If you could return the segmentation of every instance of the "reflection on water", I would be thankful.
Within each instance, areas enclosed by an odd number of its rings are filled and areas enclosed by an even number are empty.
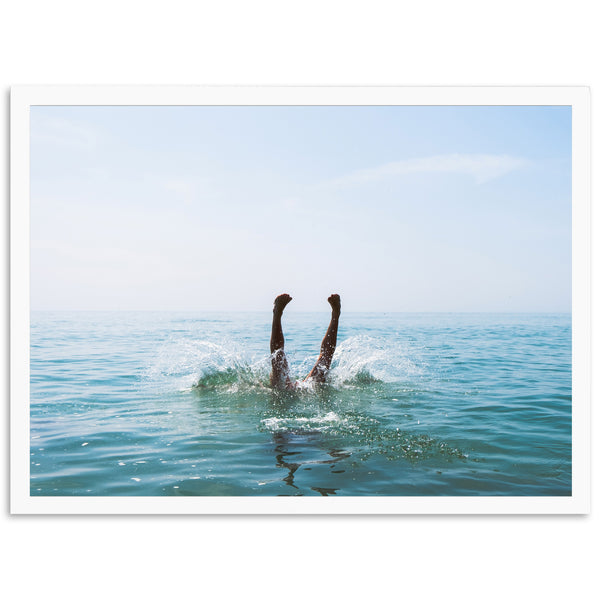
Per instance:
[[[300,486],[295,485],[294,480],[295,473],[302,467],[306,471],[311,471],[314,465],[334,465],[340,461],[350,457],[352,453],[339,449],[325,450],[331,458],[320,460],[301,460],[303,452],[291,449],[299,444],[298,437],[302,438],[302,445],[313,445],[318,446],[322,438],[321,434],[308,432],[303,434],[288,432],[276,432],[272,435],[275,446],[276,467],[288,470],[287,474],[283,479],[284,483],[300,491]],[[330,488],[311,486],[311,489],[318,492],[324,496],[335,494],[339,488]],[[345,469],[331,470],[335,474],[345,473]],[[302,491],[292,495],[303,495]]]

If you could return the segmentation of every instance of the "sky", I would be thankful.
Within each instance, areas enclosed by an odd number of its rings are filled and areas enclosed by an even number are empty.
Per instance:
[[[31,310],[269,310],[275,294],[290,292],[297,310],[327,310],[326,298],[331,292],[341,293],[343,311],[567,312],[571,310],[571,107],[405,106],[32,106],[31,111]]]

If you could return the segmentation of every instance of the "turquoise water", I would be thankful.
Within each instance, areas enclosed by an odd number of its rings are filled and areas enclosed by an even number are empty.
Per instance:
[[[356,495],[532,495],[571,495],[571,322],[569,314],[410,314],[342,313],[338,341],[328,385],[281,393],[268,389],[270,312],[258,313],[68,312],[33,312],[31,319],[31,495]],[[283,319],[287,353],[293,376],[304,377],[316,360],[321,339],[328,324],[328,313],[296,313],[288,309]]]

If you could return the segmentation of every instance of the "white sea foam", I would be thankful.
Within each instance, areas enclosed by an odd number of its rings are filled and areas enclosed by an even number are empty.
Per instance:
[[[319,415],[312,417],[271,417],[260,421],[263,428],[271,432],[288,431],[307,431],[305,432],[316,431],[322,432],[332,428],[336,428],[347,422],[346,418],[341,417],[332,411],[323,415]]]

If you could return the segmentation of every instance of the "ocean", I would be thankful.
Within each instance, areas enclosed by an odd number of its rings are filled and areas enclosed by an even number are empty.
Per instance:
[[[570,496],[571,492],[571,314],[407,313],[342,313],[335,355],[327,384],[282,392],[269,389],[271,311],[247,313],[135,312],[31,312],[30,415],[30,494],[36,496]],[[287,356],[293,377],[303,378],[314,364],[329,320],[328,313],[300,313],[287,309],[283,317]]]

